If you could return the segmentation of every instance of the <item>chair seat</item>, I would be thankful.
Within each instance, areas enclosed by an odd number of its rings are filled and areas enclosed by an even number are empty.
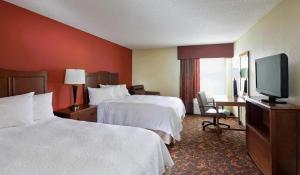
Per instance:
[[[227,116],[231,115],[230,114],[230,112],[228,110],[224,109],[220,109],[218,110],[219,114]],[[217,113],[216,109],[211,108],[205,112],[208,114],[216,114]]]

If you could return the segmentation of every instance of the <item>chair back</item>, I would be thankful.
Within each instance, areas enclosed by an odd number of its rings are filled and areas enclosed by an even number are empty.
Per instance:
[[[141,95],[145,95],[146,93],[144,87],[144,85],[136,85],[132,86],[130,91],[132,95],[134,94]]]
[[[210,109],[210,107],[204,107],[209,105],[207,104],[209,104],[206,96],[204,91],[200,92],[197,94],[197,99],[200,111],[202,115],[206,114],[206,111]]]

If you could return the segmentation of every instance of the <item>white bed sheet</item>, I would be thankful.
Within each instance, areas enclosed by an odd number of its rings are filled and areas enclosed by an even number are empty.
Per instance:
[[[148,130],[137,128],[76,121],[56,117],[30,126],[0,129],[0,174],[19,175],[71,175],[114,175],[118,174],[127,175],[138,175],[145,174],[150,175],[161,174],[165,171],[165,167],[173,167],[173,162],[166,147],[158,135]]]
[[[149,95],[133,95],[118,99],[107,100],[98,104],[98,109],[97,113],[98,117],[98,122],[112,124],[117,125],[121,125],[139,127],[154,130],[159,130],[171,135],[175,140],[180,140],[180,133],[182,130],[182,120],[185,115],[185,108],[183,103],[180,98],[174,97],[159,96]]]

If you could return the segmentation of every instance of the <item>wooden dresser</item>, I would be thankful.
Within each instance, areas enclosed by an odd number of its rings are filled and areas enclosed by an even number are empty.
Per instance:
[[[272,104],[261,102],[259,98],[246,98],[246,133],[247,151],[255,163],[262,172],[267,175],[273,174],[280,175],[299,175],[300,173],[300,134],[300,107],[292,104]]]

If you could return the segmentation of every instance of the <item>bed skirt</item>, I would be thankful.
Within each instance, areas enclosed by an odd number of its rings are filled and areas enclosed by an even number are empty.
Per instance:
[[[171,135],[159,130],[150,130],[156,133],[161,137],[165,144],[169,145],[173,142],[175,141],[172,137]]]

